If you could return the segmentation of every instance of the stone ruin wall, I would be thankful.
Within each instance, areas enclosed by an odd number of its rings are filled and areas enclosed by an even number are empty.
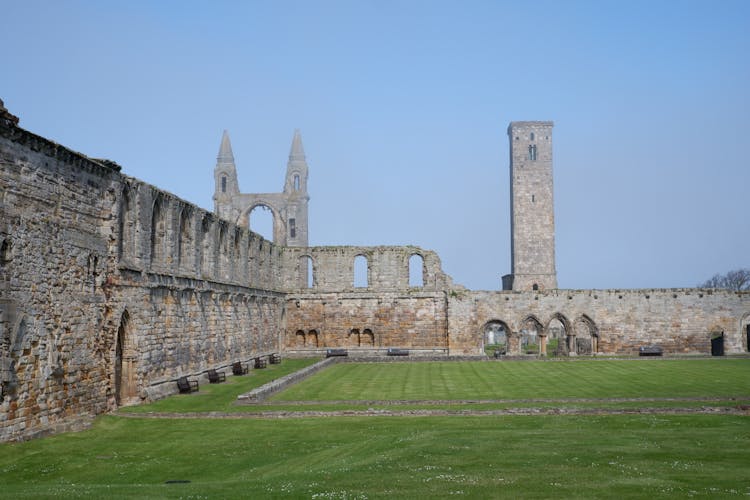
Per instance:
[[[109,407],[105,392],[110,380],[104,364],[109,344],[102,333],[108,291],[105,278],[114,267],[111,251],[112,209],[115,199],[116,170],[81,157],[43,139],[8,127],[0,120],[3,135],[0,139],[0,237],[3,250],[0,267],[0,377],[3,395],[0,407],[0,440],[34,435],[38,431],[77,425],[82,417],[104,412]]]
[[[523,328],[536,329],[539,334],[547,335],[550,322],[556,318],[563,326],[570,346],[574,346],[576,338],[589,340],[600,354],[637,354],[640,346],[657,345],[663,348],[666,354],[711,354],[711,337],[724,333],[724,347],[726,354],[748,352],[747,337],[747,326],[750,321],[750,293],[724,290],[688,289],[622,290],[568,290],[559,289],[533,292],[498,292],[460,291],[449,293],[448,310],[451,354],[482,354],[483,329],[489,321],[502,321],[510,333],[508,341],[509,354],[521,354],[521,344],[517,335]]]
[[[435,253],[414,247],[282,247],[161,190],[120,173],[117,164],[91,159],[16,127],[0,104],[0,384],[0,441],[19,439],[84,425],[94,416],[122,405],[153,399],[175,391],[174,379],[182,375],[200,376],[209,368],[226,368],[230,363],[281,350],[291,353],[321,353],[326,347],[344,347],[365,354],[382,354],[387,347],[409,348],[416,354],[482,354],[484,326],[491,320],[502,321],[508,329],[510,354],[521,353],[518,332],[530,323],[544,333],[555,317],[572,336],[596,338],[597,353],[634,354],[641,345],[658,344],[668,353],[708,353],[712,334],[724,331],[726,353],[747,352],[746,328],[750,318],[750,294],[724,291],[680,290],[473,292],[452,284]],[[354,287],[354,260],[359,256],[367,258],[367,287]],[[409,285],[409,261],[416,254],[422,259],[422,286]],[[312,282],[308,283],[307,265],[312,266]],[[120,338],[121,364],[116,363]]]
[[[283,345],[288,352],[311,354],[323,352],[327,348],[346,348],[361,355],[382,354],[388,347],[407,348],[414,354],[447,354],[448,344],[446,287],[451,286],[451,279],[443,273],[438,255],[417,247],[367,247],[342,246],[338,247],[317,247],[286,249],[286,286],[290,292],[286,300],[287,321]],[[359,255],[367,259],[367,287],[354,287],[354,261]],[[415,286],[409,284],[410,259],[416,255],[411,265],[421,265],[422,281]],[[308,282],[307,265],[312,265],[312,281]]]
[[[281,291],[283,249],[246,230],[215,218],[212,214],[152,186],[121,174],[114,163],[90,159],[17,127],[0,112],[0,369],[0,442],[85,426],[93,416],[123,405],[151,399],[176,391],[174,380],[181,375],[199,376],[207,369],[226,367],[232,362],[278,351],[284,322],[284,295]],[[121,339],[121,370],[116,369],[118,335]]]

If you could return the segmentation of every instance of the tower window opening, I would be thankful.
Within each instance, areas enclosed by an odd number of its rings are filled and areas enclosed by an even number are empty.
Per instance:
[[[530,140],[533,141],[535,140],[535,135],[532,131],[530,135]]]
[[[300,188],[300,179],[299,175],[295,174],[293,180],[293,186],[295,191],[298,191]]]
[[[533,283],[532,290],[537,291],[539,290],[539,288],[538,284],[535,283],[534,285]]]
[[[296,237],[296,221],[293,217],[289,219],[290,237],[292,237],[292,238]]]
[[[529,160],[533,161],[537,160],[537,149],[536,145],[529,145]]]
[[[532,200],[531,200],[533,204],[535,201],[535,196],[536,195],[532,194]]]
[[[227,180],[226,176],[222,176],[221,181],[221,189],[222,193],[224,193],[226,192]]]

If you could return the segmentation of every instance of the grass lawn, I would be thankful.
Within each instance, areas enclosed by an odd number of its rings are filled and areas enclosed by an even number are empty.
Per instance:
[[[218,384],[201,384],[199,393],[177,395],[148,404],[122,408],[120,412],[131,413],[164,412],[201,412],[238,410],[242,408],[234,406],[237,396],[260,386],[272,380],[276,379],[319,361],[319,359],[284,359],[282,363],[274,365],[270,364],[264,369],[250,370],[249,375],[239,376],[228,376],[226,382]]]
[[[342,363],[329,368],[273,397],[276,402],[300,400],[421,400],[577,398],[694,397],[750,397],[750,359],[611,360],[587,360],[542,362],[524,361],[478,362],[376,363]]]
[[[112,416],[99,417],[91,430],[0,446],[0,498],[407,498],[424,497],[515,498],[624,498],[747,497],[750,493],[750,416],[724,414],[575,416],[325,417],[297,419],[147,419]],[[719,397],[750,394],[750,359],[695,360],[535,362],[339,364],[278,395],[280,406],[287,400],[469,399],[589,397],[593,398],[626,397],[640,388],[639,397]],[[284,363],[217,385],[201,386],[201,394],[177,396],[129,411],[227,411],[237,394],[313,361],[284,359]],[[332,405],[339,409],[358,405]]]
[[[147,420],[112,417],[98,418],[95,429],[17,444],[0,445],[0,496],[8,498],[110,498],[127,497],[150,498],[402,498],[463,496],[477,498],[504,497],[728,497],[750,495],[750,420],[741,416],[698,415],[690,416],[495,417],[387,418],[321,418],[278,420]],[[166,481],[191,481],[168,485]]]

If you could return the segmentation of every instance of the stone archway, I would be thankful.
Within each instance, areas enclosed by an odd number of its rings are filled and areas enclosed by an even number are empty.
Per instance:
[[[284,246],[287,244],[287,233],[286,224],[279,209],[272,203],[266,200],[262,200],[251,203],[241,214],[237,221],[237,225],[246,227],[253,231],[252,226],[252,212],[258,209],[270,211],[273,220],[272,225],[272,242]]]
[[[121,406],[137,403],[137,386],[135,378],[135,357],[133,351],[132,344],[131,323],[129,314],[126,309],[122,314],[116,337],[115,344],[114,375],[114,393],[116,405]]]
[[[537,317],[533,315],[529,315],[521,322],[520,341],[520,353],[546,355],[547,353],[547,346],[548,338],[547,331]]]
[[[587,354],[594,355],[599,352],[599,331],[592,319],[583,313],[576,321],[574,325],[574,329],[576,337],[576,352],[579,354]]]
[[[497,352],[504,354],[508,352],[508,343],[511,331],[507,323],[501,320],[494,319],[485,323],[482,329],[482,352],[489,356],[493,356]]]
[[[556,354],[561,355],[575,356],[577,354],[576,337],[575,333],[568,320],[562,313],[555,313],[550,319],[547,324],[546,330],[550,336],[559,339],[558,345],[556,349]]]

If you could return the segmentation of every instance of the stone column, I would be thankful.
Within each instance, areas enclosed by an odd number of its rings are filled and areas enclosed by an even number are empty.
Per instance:
[[[547,335],[540,335],[538,336],[539,340],[539,354],[542,356],[546,356],[547,352]]]

